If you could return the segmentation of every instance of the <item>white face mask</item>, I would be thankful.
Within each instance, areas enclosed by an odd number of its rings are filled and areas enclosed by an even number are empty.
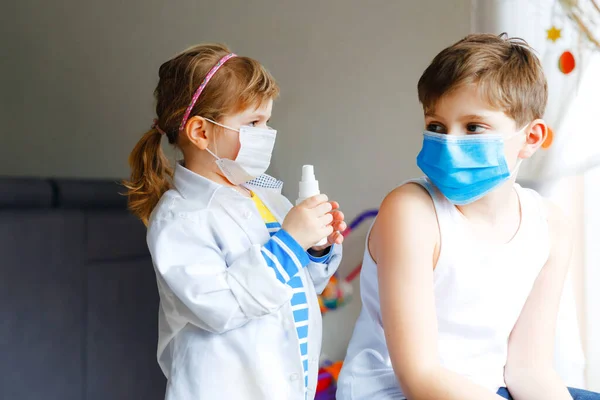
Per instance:
[[[239,132],[240,149],[235,160],[224,159],[219,157],[207,148],[207,151],[216,158],[216,163],[225,178],[235,185],[239,185],[252,180],[265,173],[270,164],[277,131],[269,128],[267,129],[248,126],[243,126],[238,130],[218,123],[209,119],[205,119],[214,124],[233,131]]]

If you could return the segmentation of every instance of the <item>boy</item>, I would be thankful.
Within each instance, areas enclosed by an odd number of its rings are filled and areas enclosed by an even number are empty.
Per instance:
[[[410,181],[392,191],[385,199],[368,237],[361,275],[362,312],[357,322],[339,381],[338,399],[423,399],[480,400],[510,398],[530,400],[543,399],[600,399],[599,394],[566,388],[552,367],[556,315],[571,253],[568,225],[560,211],[532,190],[522,188],[514,182],[521,161],[530,158],[546,139],[548,129],[542,118],[547,100],[547,84],[539,60],[523,40],[488,34],[470,35],[438,54],[418,82],[419,99],[423,106],[425,121],[424,142],[416,162],[428,178]]]

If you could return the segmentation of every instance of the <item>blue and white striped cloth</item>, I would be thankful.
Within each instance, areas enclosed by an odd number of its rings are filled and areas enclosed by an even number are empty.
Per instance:
[[[273,269],[278,280],[294,289],[291,304],[295,326],[299,341],[301,360],[303,368],[305,390],[308,385],[308,344],[309,310],[305,287],[302,280],[298,274],[300,270],[311,262],[322,263],[327,263],[331,256],[331,252],[322,257],[314,257],[304,250],[281,226],[279,222],[265,222],[271,238],[262,248],[262,253],[269,267]]]
[[[305,288],[301,279],[298,275],[299,271],[310,262],[310,257],[285,230],[282,230],[279,223],[268,223],[267,228],[271,235],[271,240],[263,246],[262,251],[268,266],[273,268],[278,279],[292,288],[294,293],[291,302],[291,306],[293,313],[294,321],[300,345],[300,351],[304,374],[304,378],[305,388],[308,384],[308,333],[309,311]]]

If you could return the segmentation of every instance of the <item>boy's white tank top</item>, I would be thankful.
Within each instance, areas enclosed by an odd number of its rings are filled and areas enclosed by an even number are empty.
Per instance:
[[[521,221],[517,232],[508,243],[500,245],[482,241],[470,231],[465,218],[427,179],[411,180],[424,187],[433,199],[439,225],[441,244],[439,258],[434,271],[434,292],[437,317],[439,357],[443,366],[470,379],[474,382],[495,392],[504,385],[504,367],[507,359],[508,339],[537,277],[549,257],[549,238],[545,207],[538,192],[515,185],[521,208]],[[392,368],[382,327],[378,288],[377,267],[369,253],[367,244],[360,280],[363,307],[354,330],[338,385],[338,399],[404,399],[403,395]]]

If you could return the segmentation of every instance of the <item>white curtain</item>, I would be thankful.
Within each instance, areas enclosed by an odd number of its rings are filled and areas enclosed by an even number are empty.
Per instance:
[[[553,0],[472,0],[472,32],[507,33],[508,35],[523,38],[536,50],[543,64],[549,86],[549,99],[545,119],[554,132],[554,141],[549,150],[540,150],[536,156],[522,165],[518,179],[544,192],[544,186],[565,175],[578,172],[600,159],[600,146],[589,147],[590,132],[573,123],[577,119],[571,111],[577,104],[576,99],[584,74],[592,69],[586,67],[593,62],[589,44],[583,41],[572,23],[567,18],[557,1]],[[566,283],[559,313],[556,343],[555,364],[556,369],[568,386],[585,388],[585,362],[578,325],[573,286],[569,279]],[[565,50],[571,51],[576,57],[576,69],[566,76],[558,69],[558,59]],[[547,39],[547,32],[553,25],[562,30],[562,37],[553,43]],[[600,111],[600,107],[596,106],[596,116]],[[596,69],[595,73],[600,73],[600,69]]]
[[[600,149],[587,149],[582,153],[573,143],[585,143],[590,134],[574,129],[573,124],[568,124],[566,118],[574,105],[573,101],[577,95],[582,81],[596,54],[567,17],[557,0],[473,0],[472,31],[477,32],[489,32],[496,33],[507,32],[509,36],[521,37],[534,47],[542,61],[549,86],[549,96],[547,109],[544,118],[555,134],[554,142],[550,149],[541,151],[521,166],[519,176],[522,181],[529,182],[536,185],[550,184],[562,177],[581,172],[590,166],[600,163]],[[576,69],[569,74],[562,73],[558,67],[558,59],[564,51],[571,51],[576,57]],[[553,26],[561,30],[561,36],[555,43],[547,39],[547,30]]]

